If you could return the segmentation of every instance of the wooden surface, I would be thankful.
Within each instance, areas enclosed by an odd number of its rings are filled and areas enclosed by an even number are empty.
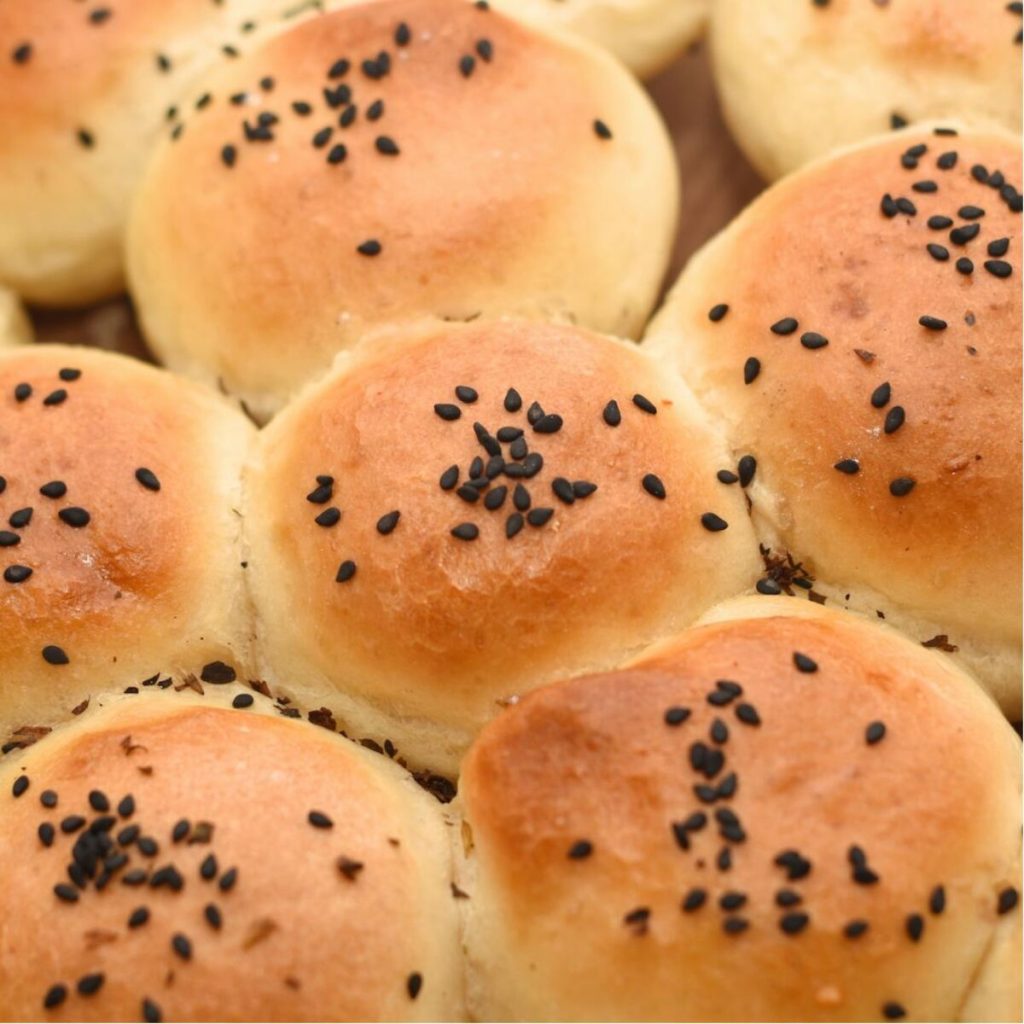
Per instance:
[[[720,116],[704,46],[698,45],[649,83],[650,92],[663,115],[673,139],[682,174],[683,202],[677,240],[665,287],[673,282],[688,257],[723,226],[759,192],[763,185],[732,142]],[[81,343],[128,353],[146,359],[150,358],[135,326],[129,301],[119,298],[87,310],[70,312],[33,311],[32,317],[39,340]]]

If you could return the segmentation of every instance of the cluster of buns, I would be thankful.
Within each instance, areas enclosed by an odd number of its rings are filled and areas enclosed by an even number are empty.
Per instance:
[[[641,73],[654,71],[699,29],[704,3],[536,0],[524,5],[462,1],[70,3],[47,17],[37,0],[8,0],[0,19],[10,58],[0,66],[0,172],[0,344],[0,1021],[633,1020],[1020,1020],[1020,972],[1021,708],[1021,143],[967,103],[940,108],[962,119],[910,126],[833,151],[770,188],[691,261],[650,323],[675,231],[679,178],[665,129],[644,91],[600,43]],[[877,73],[895,74],[924,2],[858,14],[856,0],[765,5],[718,0],[711,27],[724,100],[743,142],[742,84],[775,33],[814,32],[805,61],[861,60],[876,17],[890,17]],[[93,348],[33,344],[18,301],[76,304],[119,288],[124,235],[126,275],[150,346],[169,370]],[[969,59],[992,26],[944,14],[928,39]],[[814,154],[757,117],[769,134],[782,170]],[[937,113],[902,98],[906,118]],[[828,143],[809,118],[794,127]]]

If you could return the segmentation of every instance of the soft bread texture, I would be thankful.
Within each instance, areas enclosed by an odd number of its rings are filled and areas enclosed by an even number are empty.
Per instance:
[[[801,0],[717,0],[712,6],[710,38],[716,82],[726,121],[749,160],[767,180],[773,180],[834,149],[868,137],[895,125],[951,117],[977,127],[993,127],[1020,133],[1022,111],[1021,14],[1005,2],[964,2],[960,0],[827,0],[823,3]]]
[[[182,137],[162,143],[138,194],[128,238],[129,276],[146,337],[159,358],[179,371],[220,383],[264,418],[374,325],[422,314],[457,320],[498,313],[566,319],[613,333],[637,336],[655,300],[673,239],[678,199],[677,172],[665,129],[646,94],[609,55],[568,37],[555,37],[460,0],[382,0],[311,17],[201,84],[211,104],[188,118]],[[245,125],[265,137],[247,142]],[[296,113],[294,102],[309,104],[309,114]]]
[[[571,31],[610,51],[640,77],[650,77],[664,67],[688,45],[695,41],[703,34],[708,16],[709,0],[555,0],[494,0],[493,6],[513,17],[519,17],[543,26],[550,26]]]
[[[306,707],[322,700],[357,735],[391,740],[412,764],[452,773],[476,730],[515,695],[554,677],[616,665],[645,645],[686,625],[717,601],[752,586],[760,564],[740,488],[719,483],[714,473],[730,460],[684,388],[630,345],[574,328],[519,321],[404,328],[372,338],[353,355],[342,356],[334,372],[290,406],[260,434],[246,488],[247,579],[257,613],[259,671],[278,689]],[[500,428],[522,429],[531,454],[517,457],[513,442],[498,444],[513,473],[541,454],[544,466],[532,477],[497,475],[474,504],[441,486],[442,473],[457,465],[460,489],[491,459],[474,429],[477,422],[495,445]],[[557,479],[597,484],[597,490],[566,505],[552,490]],[[534,402],[564,423],[554,434],[535,430],[527,413]],[[509,517],[549,516],[508,539]],[[608,426],[601,412],[613,398],[621,411],[621,425]],[[642,483],[648,473],[659,477],[666,497],[658,499]],[[701,524],[705,513],[715,513],[728,527],[712,533]],[[435,402],[458,407],[458,420],[444,420],[434,410]],[[451,534],[461,523],[477,527],[479,537],[466,541]],[[401,515],[392,532],[382,535],[379,520],[393,511]],[[510,387],[522,398],[519,411],[506,411]],[[657,412],[643,412],[631,399],[645,395]],[[455,388],[472,387],[479,397],[461,402]],[[355,575],[337,580],[344,562],[354,562]],[[488,509],[501,487],[508,488],[500,508]],[[530,513],[515,504],[529,494]]]
[[[286,5],[283,0],[132,0],[92,6],[58,0],[6,0],[0,7],[0,129],[0,281],[34,303],[58,306],[82,305],[116,293],[122,286],[122,240],[130,200],[151,149],[164,126],[176,122],[175,107],[210,64],[231,59],[221,48],[240,53],[250,44],[249,24]]]
[[[0,767],[0,832],[6,860],[0,892],[0,1019],[10,1021],[198,1021],[455,1020],[464,1017],[455,914],[450,887],[451,859],[438,804],[395,764],[314,726],[276,717],[263,697],[246,709],[232,709],[239,688],[220,686],[201,698],[188,691],[111,697]],[[116,819],[105,833],[125,859],[97,892],[105,858],[78,889],[65,871],[77,843],[108,814]],[[102,987],[93,994],[79,994],[78,980],[102,973]],[[60,1006],[44,1009],[44,997],[58,983],[68,990]],[[85,827],[66,835],[60,824],[75,814],[86,818]],[[75,903],[63,901],[53,889],[60,882],[79,893]],[[51,846],[45,846],[37,830],[44,821],[56,830]],[[170,864],[182,883],[154,884]],[[39,799],[46,789],[57,793],[58,806],[49,810]],[[315,828],[308,816],[313,811],[326,815],[332,826]],[[132,913],[142,906],[149,918],[131,926]],[[28,789],[15,798],[15,782],[27,777]],[[105,798],[110,810],[96,809],[94,792]],[[146,837],[159,846],[151,856],[142,847]],[[140,838],[118,841],[134,825]],[[126,795],[135,805],[122,814]]]
[[[999,912],[1000,893],[1020,886],[1020,746],[1014,733],[971,679],[939,655],[848,614],[792,601],[745,598],[717,611],[717,622],[690,630],[622,671],[560,683],[533,692],[483,730],[463,765],[459,801],[468,826],[458,884],[464,890],[469,1010],[475,1020],[877,1020],[904,1014],[914,1020],[1015,1020],[1020,1012],[1020,908]],[[698,742],[726,759],[710,781],[690,766]],[[720,785],[735,772],[736,794],[708,805],[697,798],[692,784]],[[708,820],[678,844],[671,825],[702,811]],[[740,683],[742,695],[713,707],[717,679]],[[856,845],[878,881],[854,883]],[[720,812],[735,814],[742,838],[725,839]],[[706,893],[704,906],[684,912],[680,904],[694,888]],[[886,725],[883,739],[866,743],[866,727],[875,720]],[[665,719],[668,708],[686,708],[690,716],[673,727]],[[730,911],[719,906],[728,891],[746,899]],[[843,934],[855,919],[869,923],[858,939]],[[723,924],[727,918],[746,920],[746,930],[729,933]],[[741,703],[755,709],[759,725],[742,721]],[[583,839],[592,845],[587,857],[568,854]],[[788,849],[800,856],[787,867],[774,860]],[[813,672],[797,668],[796,652],[812,660]],[[780,889],[797,894],[786,908],[777,903]],[[730,848],[731,867],[721,870],[721,849]],[[711,736],[717,718],[728,735]]]
[[[776,184],[693,258],[650,329],[645,346],[680,370],[708,410],[720,419],[734,449],[755,455],[759,466],[750,493],[755,525],[767,547],[792,553],[817,579],[818,592],[896,624],[915,639],[940,644],[978,675],[1008,714],[1019,720],[1021,691],[1021,236],[1019,143],[1009,136],[967,132],[955,137],[910,130],[839,153]],[[900,481],[913,481],[912,491],[897,497],[889,489]],[[745,385],[749,359],[760,360],[760,373]],[[947,324],[940,330],[921,325],[921,316]],[[719,303],[729,307],[716,322],[708,314]],[[935,193],[912,189],[917,182],[934,183]],[[974,272],[962,273],[954,265],[965,258]]]
[[[0,349],[28,343],[33,340],[33,330],[30,322],[16,295],[11,291],[0,286]]]
[[[0,744],[23,728],[44,726],[65,716],[90,695],[184,666],[197,668],[213,661],[235,662],[244,652],[250,626],[242,579],[239,509],[241,463],[254,428],[219,395],[128,358],[76,347],[37,344],[0,355],[0,663]],[[136,476],[137,470],[149,470],[148,487]]]

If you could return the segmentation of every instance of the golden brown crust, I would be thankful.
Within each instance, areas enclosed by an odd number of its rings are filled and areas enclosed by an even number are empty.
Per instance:
[[[253,428],[220,397],[132,360],[93,350],[47,345],[17,349],[0,356],[0,637],[0,745],[18,726],[47,724],[99,689],[121,686],[183,664],[198,671],[205,662],[241,654],[246,635],[237,507],[240,467]],[[143,485],[136,471],[153,473]]]
[[[954,1019],[996,925],[998,893],[1019,878],[1020,760],[1018,739],[971,681],[936,655],[852,616],[784,601],[772,617],[749,619],[742,601],[722,621],[690,631],[624,671],[550,686],[530,694],[483,731],[464,763],[459,796],[473,835],[465,875],[472,1014],[482,1019],[882,1020],[884,1003],[900,1003],[910,1019]],[[726,762],[711,781],[691,768],[695,743],[723,753]],[[736,795],[709,805],[696,798],[694,784],[720,785],[735,772]],[[878,882],[855,884],[849,850],[860,846]],[[774,858],[790,848],[812,863],[808,873],[795,879]],[[687,833],[689,850],[676,843],[671,825],[703,811],[708,823]],[[741,683],[743,694],[721,707],[708,703],[720,679]],[[715,812],[736,814],[744,839],[727,839]],[[693,887],[706,891],[705,905],[685,913],[680,903]],[[744,894],[747,901],[729,914],[718,905],[727,890]],[[807,914],[801,929],[787,935],[780,925],[785,914]],[[664,721],[669,707],[686,707],[691,715],[676,727]],[[843,936],[845,926],[861,918],[870,926],[857,940]],[[743,933],[727,934],[722,922],[730,915],[750,923]],[[866,743],[866,727],[877,720],[887,728],[880,742]],[[784,888],[800,894],[795,906],[780,908],[775,895]],[[568,850],[581,839],[593,844],[589,857],[572,859]],[[760,725],[740,721],[741,702],[756,709]],[[908,937],[913,913],[924,919],[919,942]],[[644,925],[623,920],[637,907],[649,909]],[[817,670],[799,671],[794,653],[810,656]],[[724,743],[709,735],[715,718],[727,726]],[[1006,999],[994,998],[982,1012],[1006,1013]],[[942,886],[945,906],[934,912],[935,887]],[[730,848],[731,868],[722,871],[717,857]]]
[[[957,0],[901,0],[897,3],[836,0],[822,4],[801,0],[778,0],[770,5],[754,0],[721,0],[712,5],[711,43],[716,82],[727,121],[746,155],[768,180],[775,179],[834,149],[908,122],[922,122],[933,118],[954,119],[979,128],[991,127],[1019,133],[1021,128],[1021,15],[1010,3],[962,3]]]
[[[180,139],[162,145],[140,190],[129,234],[129,273],[146,334],[158,355],[176,369],[222,381],[264,416],[374,324],[422,314],[455,319],[498,313],[564,317],[618,334],[637,333],[646,319],[666,265],[676,212],[676,172],[666,134],[648,98],[615,62],[592,47],[537,32],[493,12],[456,0],[387,0],[369,5],[351,5],[302,23],[202,84],[211,104],[189,116]],[[243,123],[259,134],[259,116],[278,118],[250,142]],[[359,247],[372,240],[382,247],[377,255],[360,254]],[[385,75],[374,64],[381,51],[389,61]],[[613,137],[601,138],[594,121],[605,122]],[[395,33],[405,23],[409,41],[398,45]],[[295,101],[310,104],[309,114],[295,113]]]
[[[0,949],[0,1020],[141,1020],[149,998],[167,1021],[460,1019],[462,1012],[447,847],[437,807],[397,766],[310,725],[260,714],[260,704],[244,710],[215,705],[223,699],[149,693],[119,700],[45,739],[0,770],[0,828],[7,864],[0,902],[5,934]],[[81,889],[71,885],[66,871],[75,845],[106,812],[89,801],[93,791],[104,796],[116,821],[107,834],[126,859],[99,892],[102,865]],[[137,839],[122,844],[117,837],[133,826],[159,846],[149,857]],[[77,980],[95,972],[105,975],[101,989],[90,996],[77,993]],[[43,1009],[46,992],[59,983],[67,988],[66,999],[55,1009]],[[152,882],[168,864],[180,875],[181,888]],[[60,826],[72,814],[86,817],[85,828],[66,835]],[[57,898],[53,886],[66,883],[78,893],[74,903]],[[44,821],[56,830],[51,846],[45,846],[37,831]],[[39,802],[45,790],[56,792],[59,804],[50,811]],[[332,827],[313,827],[309,812],[326,813]],[[27,776],[29,788],[15,799],[12,788],[19,776]],[[142,906],[149,918],[130,927],[129,917]],[[174,840],[177,822],[188,822],[187,837]],[[413,974],[422,982],[414,999],[407,988]],[[135,802],[130,814],[118,810],[126,795]],[[204,908],[213,905],[221,921],[215,927]],[[146,875],[143,884],[126,884],[139,869]],[[342,857],[348,858],[347,875],[338,868]]]
[[[722,485],[714,474],[730,461],[684,391],[629,345],[573,328],[511,322],[400,330],[372,340],[356,357],[342,359],[333,375],[292,405],[262,433],[248,487],[247,529],[262,659],[268,676],[305,702],[336,689],[340,713],[368,733],[386,735],[414,760],[452,769],[471,735],[498,708],[498,702],[554,676],[611,664],[694,619],[713,602],[751,586],[757,574],[756,551],[739,487]],[[489,490],[508,489],[499,510],[468,503],[440,486],[440,477],[452,464],[459,467],[459,486],[466,485],[473,458],[490,459],[473,428],[476,421],[495,439],[502,426],[523,430],[530,452],[542,455],[544,465],[534,477],[497,476]],[[531,513],[547,508],[550,520],[506,537],[518,483],[530,494]],[[558,477],[597,484],[597,491],[568,505],[552,492]],[[526,412],[535,401],[565,424],[554,434],[533,430]],[[667,495],[662,501],[643,488],[646,474],[659,476]],[[613,398],[621,411],[621,426],[609,427],[601,412]],[[450,531],[464,522],[479,528],[478,540],[458,540]],[[308,500],[322,474],[336,481],[316,504]],[[434,412],[436,402],[458,406],[460,419],[447,422]],[[401,516],[393,532],[381,536],[377,521],[394,510]],[[716,513],[729,526],[713,533],[701,526],[704,513]],[[342,512],[339,524],[321,528],[314,519],[334,507]],[[354,561],[357,574],[346,583],[335,579],[342,561]],[[523,404],[513,413],[503,407],[508,388],[516,389]],[[454,389],[463,384],[476,390],[478,400],[460,403]],[[638,392],[658,409],[652,416],[632,403]],[[512,440],[499,443],[503,458],[516,464]]]
[[[0,280],[33,302],[60,305],[84,304],[114,293],[121,285],[121,244],[129,199],[149,152],[167,118],[167,112],[193,84],[205,66],[226,58],[221,46],[244,50],[251,36],[240,27],[285,5],[277,0],[179,0],[83,5],[52,0],[7,0],[0,9],[0,161],[0,219],[5,229],[0,249]]]
[[[908,131],[839,155],[779,184],[757,201],[691,263],[648,335],[652,347],[677,364],[705,402],[726,420],[731,443],[756,455],[759,465],[754,509],[790,550],[841,592],[866,588],[878,593],[882,612],[901,608],[958,644],[974,644],[1001,663],[979,667],[1006,708],[1020,703],[1021,402],[1021,218],[996,189],[975,179],[971,169],[980,165],[1018,189],[1022,181],[1018,144],[1006,137],[967,133],[955,138]],[[879,205],[885,195],[913,203],[916,214],[886,217]],[[800,341],[806,331],[826,336],[828,347],[809,351]],[[919,144],[927,148],[912,168],[901,167],[901,155]],[[790,335],[773,334],[770,326],[789,316],[800,323]],[[743,368],[750,357],[760,360],[760,374],[747,386]],[[896,480],[913,480],[912,492],[897,498],[889,489]],[[727,302],[729,311],[718,323],[708,320],[710,308]],[[958,243],[951,235],[977,225],[977,238]],[[929,329],[918,322],[923,315],[945,322],[945,330]],[[957,154],[952,170],[936,166],[944,153]],[[851,475],[833,467],[849,459],[860,469]],[[915,182],[935,182],[938,192],[914,191]],[[973,273],[957,272],[958,259],[970,259]],[[1009,278],[995,277],[990,269],[1011,271]],[[875,394],[886,383],[892,394]]]

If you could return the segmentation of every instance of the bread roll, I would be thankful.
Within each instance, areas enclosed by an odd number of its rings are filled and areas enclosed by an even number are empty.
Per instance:
[[[452,774],[475,731],[516,695],[553,677],[616,665],[643,646],[687,624],[718,600],[752,586],[760,567],[741,489],[715,479],[732,461],[686,391],[629,345],[573,328],[514,321],[420,327],[374,337],[354,355],[342,357],[333,373],[293,403],[260,436],[247,484],[246,527],[260,673],[303,707],[326,703],[349,732],[393,743],[409,763]]]
[[[0,167],[0,224],[0,281],[34,303],[57,306],[82,305],[114,294],[122,288],[122,242],[129,202],[152,146],[165,125],[171,128],[181,119],[180,104],[205,69],[215,63],[232,61],[249,46],[252,31],[273,13],[276,21],[287,0],[167,0],[88,6],[75,3],[41,3],[36,0],[6,0],[0,7]]]
[[[561,0],[495,0],[494,6],[511,16],[572,31],[609,50],[636,74],[644,78],[652,76],[703,34],[708,14],[708,0],[584,0],[567,4]]]
[[[463,1017],[455,912],[450,887],[450,856],[437,804],[395,765],[315,726],[274,716],[267,701],[236,692],[233,699],[208,687],[206,696],[160,691],[109,699],[22,753],[8,756],[0,769],[0,836],[6,856],[0,906],[5,924],[0,969],[0,1019],[8,1021],[194,1021],[455,1020]]]
[[[817,593],[900,626],[914,638],[949,652],[977,673],[1008,714],[1019,720],[1021,689],[1021,213],[1021,158],[1018,140],[994,133],[906,130],[828,158],[775,185],[693,258],[648,334],[648,346],[681,370],[706,407],[722,418],[732,445],[757,457],[757,477],[750,491],[756,528],[777,561],[788,552],[812,574]]]
[[[0,747],[12,745],[71,712],[98,692],[183,668],[224,676],[244,653],[249,627],[242,580],[239,513],[240,467],[252,430],[245,418],[214,393],[127,358],[81,348],[39,344],[0,354]]]
[[[465,891],[470,1016],[482,1020],[1015,1020],[1020,1013],[1020,743],[987,697],[951,663],[880,626],[814,605],[752,597],[718,611],[715,623],[693,629],[624,670],[544,687],[486,727],[464,762],[459,797],[466,820],[466,854],[456,883]]]
[[[567,320],[634,337],[645,323],[666,266],[676,220],[678,175],[664,127],[646,95],[614,60],[590,46],[527,28],[492,10],[458,0],[385,0],[353,5],[307,20],[204,81],[199,90],[212,97],[207,108],[189,115],[182,135],[161,145],[138,194],[128,240],[129,272],[144,331],[157,357],[179,371],[220,383],[265,418],[299,385],[328,368],[335,353],[353,344],[370,326],[421,313],[457,321],[500,312]]]
[[[711,43],[715,77],[726,121],[747,157],[766,179],[773,180],[832,150],[894,127],[935,118],[958,119],[977,127],[993,127],[1021,133],[1021,10],[1017,3],[952,0],[778,0],[717,0],[712,4]]]
[[[16,295],[11,291],[0,286],[0,348],[29,343],[33,340],[33,330],[30,322]]]

